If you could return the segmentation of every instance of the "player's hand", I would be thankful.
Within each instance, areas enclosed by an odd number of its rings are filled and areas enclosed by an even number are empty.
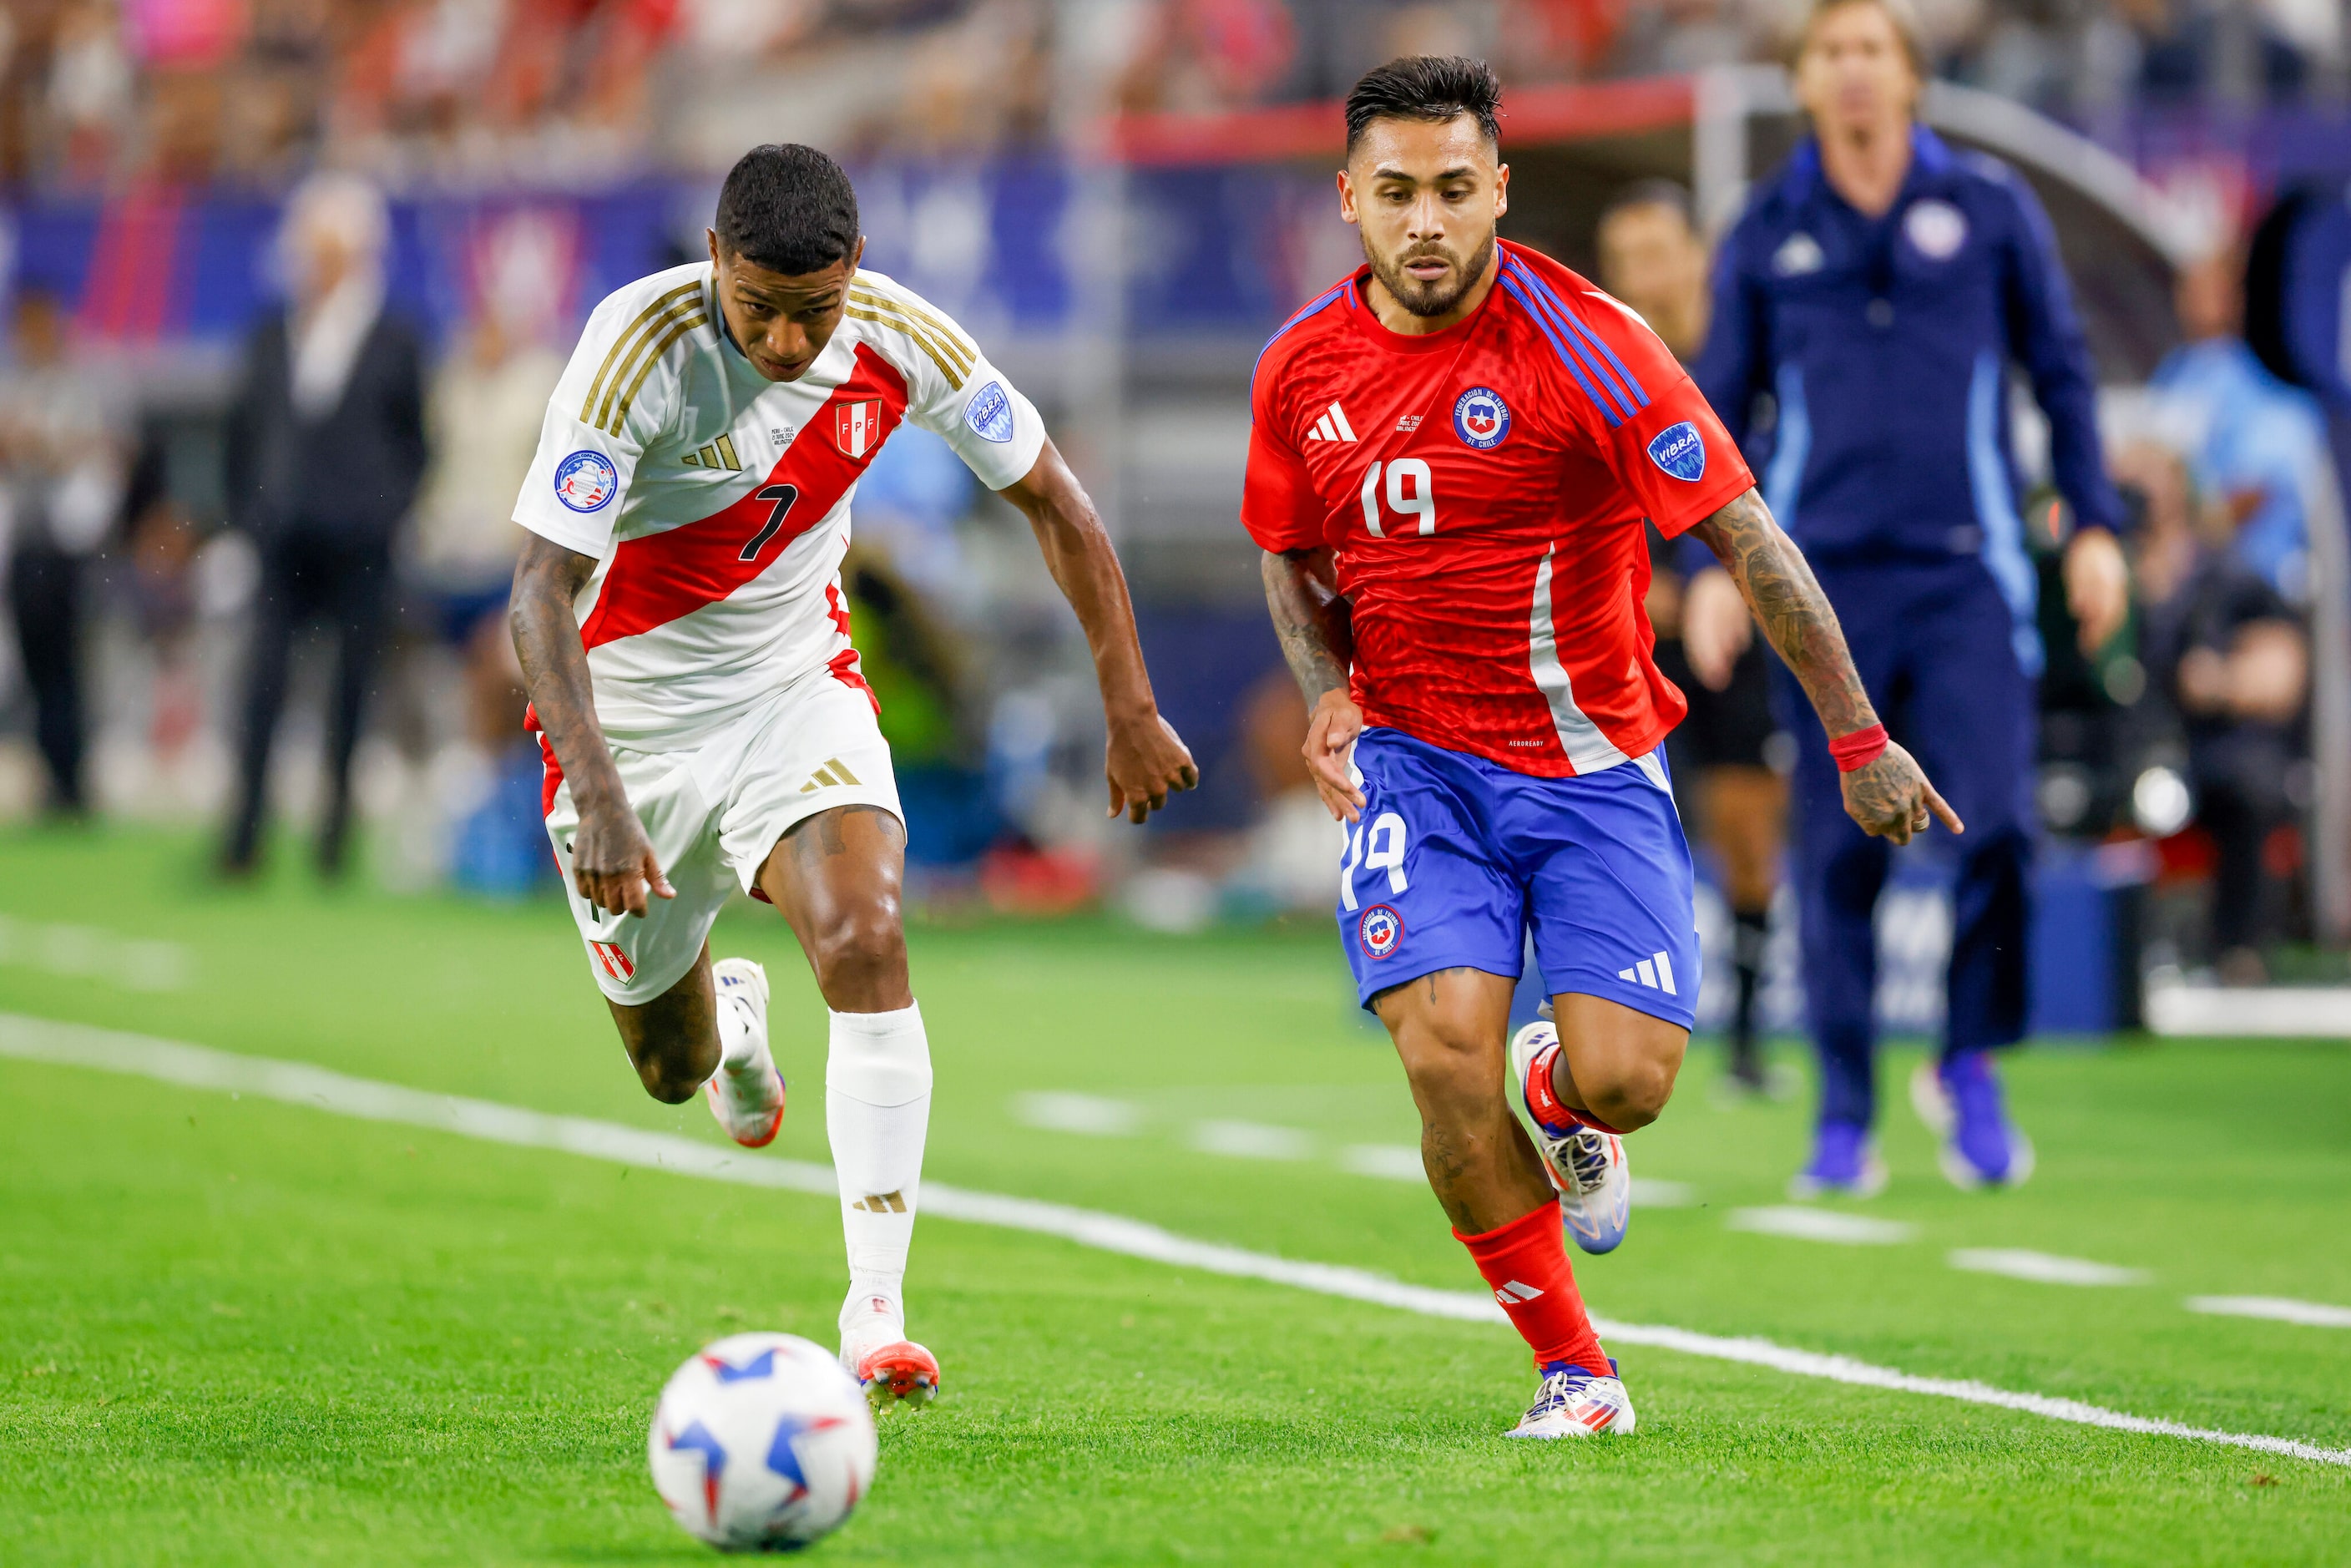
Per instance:
[[[1899,746],[1889,742],[1882,755],[1866,766],[1841,775],[1844,801],[1849,815],[1867,833],[1904,844],[1927,829],[1930,819],[1938,820],[1954,834],[1965,831],[1960,819],[1934,788],[1911,755]]]
[[[1366,800],[1349,774],[1352,748],[1363,727],[1363,714],[1344,690],[1327,690],[1315,706],[1302,751],[1320,798],[1335,821],[1351,823],[1358,821]]]
[[[1710,690],[1720,691],[1728,688],[1736,664],[1751,643],[1755,629],[1749,607],[1729,572],[1718,566],[1701,570],[1686,587],[1681,604],[1681,633],[1685,653],[1694,674]]]
[[[572,841],[570,860],[574,883],[584,899],[603,911],[644,916],[652,896],[668,900],[675,896],[634,811],[623,801],[583,808]]]
[[[1198,771],[1190,752],[1173,727],[1155,711],[1144,717],[1112,723],[1106,750],[1106,776],[1109,790],[1109,817],[1124,810],[1134,823],[1144,823],[1153,810],[1164,809],[1170,793],[1191,789],[1198,784]]]
[[[2085,656],[2093,657],[2121,628],[2128,612],[2128,574],[2123,553],[2113,533],[2103,528],[2079,528],[2068,543],[2062,569],[2068,606],[2079,628],[2079,645]]]

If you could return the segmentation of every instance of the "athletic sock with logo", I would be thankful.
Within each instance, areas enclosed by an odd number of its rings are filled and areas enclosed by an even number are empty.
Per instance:
[[[852,1301],[881,1294],[903,1309],[903,1284],[916,1208],[933,1078],[924,1026],[918,1004],[893,1011],[867,1014],[832,1012],[827,1071],[827,1128],[841,1197]]]
[[[1563,1136],[1579,1125],[1614,1134],[1620,1132],[1587,1112],[1570,1105],[1558,1094],[1555,1074],[1564,1071],[1563,1048],[1556,1042],[1538,1053],[1530,1064],[1528,1077],[1529,1108],[1539,1124],[1553,1136]]]
[[[1494,1230],[1473,1236],[1456,1232],[1513,1324],[1531,1347],[1537,1368],[1565,1362],[1600,1375],[1611,1375],[1610,1363],[1589,1320],[1566,1255],[1560,1210],[1555,1203],[1547,1203],[1532,1212]]]

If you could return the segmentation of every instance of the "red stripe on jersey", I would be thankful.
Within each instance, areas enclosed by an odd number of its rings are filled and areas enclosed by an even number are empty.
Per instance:
[[[902,419],[909,393],[904,376],[865,344],[855,347],[855,368],[785,451],[765,480],[733,504],[708,517],[620,544],[581,635],[588,649],[652,630],[730,596],[769,567],[792,542],[820,524],[864,470]],[[843,407],[878,401],[878,426],[854,459],[830,437]]]

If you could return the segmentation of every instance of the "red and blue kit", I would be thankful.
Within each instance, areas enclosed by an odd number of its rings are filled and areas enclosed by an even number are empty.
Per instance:
[[[1736,446],[1669,351],[1633,313],[1568,269],[1523,246],[1501,243],[1499,281],[1471,317],[1436,334],[1402,336],[1381,325],[1365,298],[1368,267],[1312,300],[1273,337],[1256,366],[1243,524],[1269,551],[1331,548],[1354,632],[1352,691],[1368,726],[1354,756],[1371,805],[1350,833],[1339,913],[1363,997],[1456,964],[1516,977],[1529,929],[1549,989],[1594,992],[1687,1025],[1698,976],[1687,858],[1659,747],[1687,705],[1653,662],[1644,518],[1676,537],[1753,486]]]

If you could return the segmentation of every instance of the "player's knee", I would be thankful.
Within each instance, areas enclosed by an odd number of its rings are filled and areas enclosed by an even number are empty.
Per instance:
[[[1621,1132],[1632,1132],[1656,1121],[1669,1100],[1677,1073],[1678,1061],[1644,1056],[1618,1064],[1595,1084],[1578,1083],[1592,1114]]]
[[[1428,1030],[1398,1041],[1399,1051],[1416,1101],[1426,1107],[1472,1106],[1499,1098],[1501,1087],[1492,1049],[1487,1042],[1438,1030]]]
[[[903,988],[907,967],[903,923],[896,904],[875,902],[837,915],[817,933],[811,960],[820,987],[831,1007],[868,1011],[877,990]]]
[[[664,1103],[680,1104],[693,1098],[716,1066],[715,1051],[709,1066],[697,1070],[697,1064],[685,1059],[684,1053],[649,1053],[635,1063],[642,1083],[650,1096]]]

